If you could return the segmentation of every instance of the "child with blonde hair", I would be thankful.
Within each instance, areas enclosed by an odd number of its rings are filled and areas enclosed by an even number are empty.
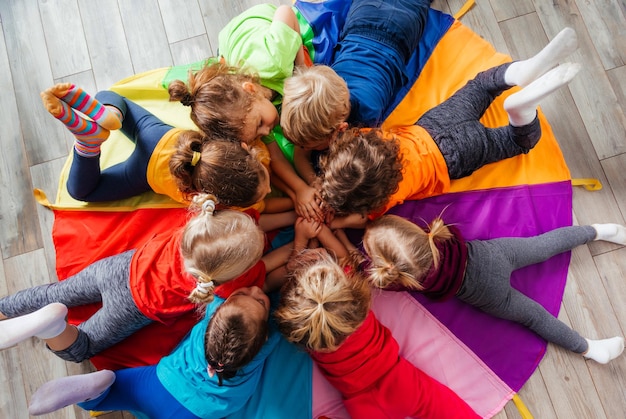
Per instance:
[[[80,88],[70,83],[62,83],[49,88],[41,94],[44,105],[53,116],[65,124],[75,137],[74,152],[67,184],[68,193],[77,200],[92,202],[119,200],[150,191],[166,195],[178,202],[188,204],[195,193],[210,193],[218,197],[222,205],[233,207],[247,207],[261,201],[269,190],[269,156],[266,149],[250,148],[241,149],[239,142],[227,136],[209,138],[196,131],[175,128],[165,123],[145,109],[112,91],[101,91],[93,98]],[[112,129],[119,129],[136,145],[128,160],[102,170],[100,166],[100,145],[107,140]],[[276,200],[277,207],[268,207],[268,212],[286,211],[291,205]],[[263,209],[262,203],[257,207]]]
[[[97,261],[75,275],[59,282],[26,289],[0,299],[0,349],[8,348],[34,335],[46,341],[48,347],[58,356],[67,361],[79,362],[90,358],[154,321],[168,324],[179,316],[196,310],[197,304],[210,302],[215,295],[228,296],[234,289],[251,285],[264,285],[266,272],[272,272],[286,263],[291,249],[287,246],[270,253],[262,258],[265,242],[264,232],[257,226],[256,218],[259,214],[229,210],[215,211],[217,203],[214,197],[207,195],[197,195],[191,207],[198,212],[187,223],[184,229],[176,229],[158,234],[138,248]],[[66,322],[67,307],[103,302],[103,307],[87,320],[76,327]]]
[[[426,230],[403,218],[393,215],[385,215],[368,224],[363,239],[363,248],[370,259],[368,273],[373,286],[384,289],[417,291],[432,299],[443,300],[455,297],[492,315],[517,322],[529,328],[544,339],[600,363],[604,364],[620,355],[624,348],[624,339],[620,337],[597,340],[586,339],[553,316],[541,305],[513,288],[509,282],[512,272],[523,267],[545,261],[554,256],[589,242],[600,240],[626,245],[626,227],[618,224],[595,224],[591,226],[573,226],[556,229],[534,237],[465,241],[460,230],[452,225],[446,226],[441,218],[434,219]]]
[[[337,115],[342,113],[344,109],[325,107],[322,103],[328,83],[318,85],[316,92],[305,100],[291,102],[292,82],[296,93],[298,84],[311,84],[308,73],[320,71],[317,67],[306,69],[286,83],[281,122],[288,138],[308,152],[330,146],[328,153],[320,162],[322,199],[327,206],[339,216],[352,215],[352,222],[338,223],[334,226],[362,226],[366,216],[374,218],[406,200],[422,198],[447,192],[450,186],[450,180],[465,177],[482,166],[527,152],[535,146],[542,134],[536,111],[539,101],[571,80],[580,68],[577,64],[566,63],[552,68],[577,48],[576,33],[569,27],[562,31],[541,51],[530,59],[503,64],[480,73],[446,101],[425,113],[415,125],[395,128],[385,131],[378,129],[345,130],[346,125],[338,121]],[[509,117],[509,125],[497,128],[487,128],[480,123],[480,118],[498,95],[514,86],[525,86],[505,100],[504,107]],[[308,137],[312,133],[301,128],[308,125],[328,127],[326,131],[319,130],[319,135]],[[348,103],[348,91],[342,88],[337,95]],[[323,69],[326,77],[334,77],[339,84],[339,76]],[[302,161],[309,164],[310,172],[310,162],[307,154]],[[305,99],[299,94],[293,94],[296,98]]]
[[[370,308],[370,286],[357,271],[344,269],[323,250],[306,250],[295,258],[293,276],[283,287],[278,309],[275,313],[279,329],[287,340],[305,347],[323,374],[342,394],[344,404],[351,416],[357,418],[403,418],[407,417],[432,418],[473,418],[478,416],[456,393],[426,374],[399,355],[399,346],[389,330],[378,321]]]
[[[100,411],[123,410],[142,413],[151,418],[191,418],[224,417],[239,410],[257,388],[266,359],[278,343],[280,336],[273,321],[268,325],[270,302],[267,296],[256,286],[238,289],[224,300],[218,297],[214,302],[207,306],[205,316],[174,350],[171,354],[161,359],[157,365],[124,369],[116,371],[104,370],[89,374],[64,377],[46,383],[35,392],[30,400],[29,411],[30,415],[42,415],[76,403],[84,409]]]

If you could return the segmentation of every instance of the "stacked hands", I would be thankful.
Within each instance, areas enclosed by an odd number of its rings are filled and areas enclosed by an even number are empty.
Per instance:
[[[334,65],[306,67],[298,20],[291,7],[259,5],[253,14],[239,17],[220,34],[220,52],[244,51],[189,74],[188,81],[175,80],[169,86],[170,99],[188,106],[197,130],[177,130],[127,98],[106,90],[92,98],[72,83],[59,84],[41,93],[44,106],[73,133],[75,140],[67,189],[74,198],[88,202],[120,200],[152,190],[188,205],[194,213],[183,230],[156,235],[139,248],[95,262],[74,276],[58,283],[28,289],[0,299],[0,350],[35,335],[62,359],[80,363],[148,325],[203,308],[207,313],[174,351],[149,369],[155,373],[144,379],[135,368],[69,377],[44,385],[31,401],[31,414],[47,413],[78,402],[86,409],[102,410],[126,408],[156,417],[168,412],[177,417],[224,417],[242,406],[203,403],[205,397],[230,391],[253,392],[265,360],[278,340],[270,325],[270,303],[264,292],[282,290],[275,318],[286,340],[306,348],[329,381],[342,393],[344,405],[354,417],[387,417],[385,411],[392,403],[398,417],[465,418],[478,416],[459,396],[402,358],[392,334],[370,312],[370,288],[418,291],[435,300],[459,299],[497,317],[519,322],[544,338],[596,362],[606,363],[623,353],[624,338],[585,339],[510,285],[511,272],[597,239],[626,245],[626,227],[616,224],[565,227],[535,237],[466,242],[460,230],[437,219],[422,227],[386,212],[396,204],[449,192],[451,180],[465,177],[485,165],[530,152],[542,136],[536,108],[541,100],[573,79],[581,66],[561,61],[577,49],[576,33],[567,27],[534,57],[486,69],[412,125],[385,130],[377,127],[392,97],[378,99],[371,86],[354,84],[356,67],[374,83],[384,83],[386,92],[396,92],[402,84],[381,70],[401,68],[418,46],[430,1],[378,2],[373,10],[368,2],[350,11]],[[275,44],[276,51],[290,51],[283,68],[269,69],[265,79],[233,65]],[[137,145],[128,160],[109,168],[100,169],[101,145],[117,129]],[[487,129],[479,120],[496,97],[515,85],[523,87],[503,102],[509,125]],[[75,327],[66,322],[67,307],[105,301],[98,315]],[[294,241],[263,255],[266,232],[294,225]],[[350,36],[354,21],[383,20],[392,25],[371,38]],[[378,42],[387,63],[347,53],[359,42]],[[337,374],[347,361],[370,365],[368,378]],[[244,42],[243,35],[225,36],[247,26],[268,32],[245,40],[247,48],[238,49],[221,42]],[[292,163],[271,136],[279,123],[293,147]],[[144,388],[142,380],[160,383],[158,394],[127,393],[128,407],[116,399],[128,390]],[[363,255],[348,238],[343,228],[364,228]],[[284,192],[280,198],[269,194],[271,186]],[[487,259],[493,269],[487,274],[481,270]],[[395,16],[405,17],[396,34]],[[349,128],[365,120],[371,128]],[[282,96],[280,116],[273,101]],[[318,161],[312,161],[314,151],[324,151]],[[382,350],[374,354],[367,350],[377,344]],[[274,18],[285,25],[270,25]]]

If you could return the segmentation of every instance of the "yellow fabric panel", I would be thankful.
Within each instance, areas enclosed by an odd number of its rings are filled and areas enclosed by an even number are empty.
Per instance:
[[[184,106],[179,102],[168,102],[169,96],[166,90],[161,87],[161,82],[169,68],[161,68],[132,76],[115,83],[110,89],[146,108],[165,122],[176,127],[186,129],[193,129],[196,127],[189,117],[190,108]],[[75,200],[67,194],[66,185],[72,158],[71,152],[61,173],[55,204],[51,207],[67,209],[104,210],[117,211],[132,210],[140,208],[167,208],[184,206],[165,195],[147,192],[138,196],[119,201],[102,203],[87,203]],[[102,144],[101,167],[105,168],[126,160],[134,148],[134,144],[119,131],[113,131],[108,140]],[[37,195],[39,202],[45,203],[45,196],[38,190]]]

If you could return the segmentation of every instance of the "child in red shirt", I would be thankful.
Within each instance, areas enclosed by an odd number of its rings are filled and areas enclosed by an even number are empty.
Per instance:
[[[480,417],[455,392],[426,374],[399,355],[399,346],[389,330],[378,321],[370,308],[370,288],[366,281],[354,269],[342,269],[337,262],[322,249],[302,251],[289,265],[294,268],[292,277],[283,288],[278,309],[275,314],[280,329],[287,340],[305,346],[323,374],[342,394],[346,408],[353,418],[404,418],[408,416],[426,419]]]

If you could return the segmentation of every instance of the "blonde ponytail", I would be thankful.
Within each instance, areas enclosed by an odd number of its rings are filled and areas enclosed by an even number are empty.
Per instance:
[[[299,344],[312,351],[333,351],[363,323],[370,308],[370,289],[366,281],[357,273],[346,273],[329,254],[315,250],[308,250],[296,257],[296,267],[291,278],[281,292],[281,299],[275,315],[282,333],[291,342]]]
[[[382,288],[402,287],[419,291],[423,289],[421,282],[433,267],[438,267],[440,255],[436,245],[437,241],[446,240],[453,236],[440,217],[433,220],[427,232],[415,224],[401,217],[393,215],[385,215],[370,223],[367,227],[363,240],[364,248],[370,259],[370,267],[368,271],[370,280],[375,287]]]
[[[262,256],[264,245],[264,234],[257,225],[252,217],[240,211],[228,210],[216,210],[218,202],[212,194],[198,194],[192,198],[191,208],[197,212],[196,216],[189,220],[184,230],[181,242],[181,254],[183,258],[186,271],[196,279],[196,286],[188,296],[189,300],[195,303],[208,303],[213,300],[215,288],[221,284],[237,277],[253,266]]]

